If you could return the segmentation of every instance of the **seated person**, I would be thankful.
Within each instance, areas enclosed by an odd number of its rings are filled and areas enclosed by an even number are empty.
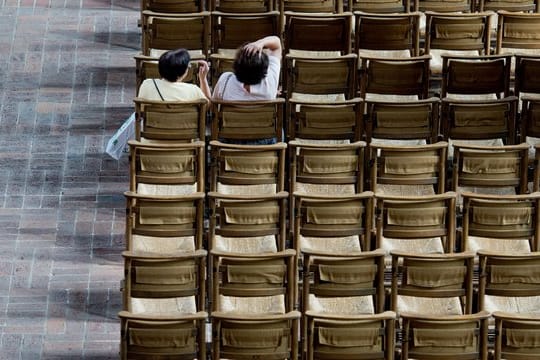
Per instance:
[[[182,82],[187,75],[190,58],[188,51],[184,49],[177,49],[165,52],[159,57],[158,68],[162,79],[145,79],[139,88],[138,97],[148,100],[181,101],[192,101],[202,99],[209,99],[211,95],[207,79],[209,67],[206,61],[202,60],[198,60],[199,68],[199,74],[200,88],[193,84]]]

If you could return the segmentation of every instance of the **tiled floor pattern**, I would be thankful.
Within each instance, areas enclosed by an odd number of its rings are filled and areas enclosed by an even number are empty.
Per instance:
[[[119,325],[116,315],[122,305],[119,283],[122,274],[122,258],[125,205],[122,193],[127,189],[127,157],[117,162],[102,154],[106,141],[132,110],[135,78],[133,56],[140,50],[140,31],[137,27],[139,0],[0,0],[0,355],[0,359],[114,359],[118,357]]]

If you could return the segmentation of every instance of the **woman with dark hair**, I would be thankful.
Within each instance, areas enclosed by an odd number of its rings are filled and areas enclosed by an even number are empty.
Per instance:
[[[213,98],[230,101],[268,100],[276,98],[278,91],[282,49],[279,37],[275,36],[269,36],[245,45],[238,50],[236,54],[233,66],[234,73],[228,72],[223,73],[214,87]]]
[[[158,67],[161,79],[145,79],[139,88],[138,97],[148,100],[185,101],[189,101],[201,99],[209,99],[211,94],[207,79],[209,67],[205,60],[198,60],[200,88],[193,84],[182,82],[187,74],[190,60],[190,56],[187,50],[183,49],[177,49],[165,52],[159,57]]]

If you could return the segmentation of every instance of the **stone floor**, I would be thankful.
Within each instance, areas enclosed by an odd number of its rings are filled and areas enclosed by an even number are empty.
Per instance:
[[[116,315],[122,305],[119,283],[121,276],[125,205],[122,193],[128,186],[127,156],[117,162],[103,153],[106,142],[132,110],[132,100],[135,90],[134,56],[140,50],[140,31],[137,26],[139,0],[0,0],[0,355],[0,359],[105,359],[118,357],[119,323]]]

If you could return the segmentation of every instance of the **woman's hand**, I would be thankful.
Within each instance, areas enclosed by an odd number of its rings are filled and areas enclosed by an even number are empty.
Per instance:
[[[203,60],[199,60],[197,61],[198,65],[198,73],[199,79],[204,79],[206,78],[209,71],[209,66],[207,62]]]

